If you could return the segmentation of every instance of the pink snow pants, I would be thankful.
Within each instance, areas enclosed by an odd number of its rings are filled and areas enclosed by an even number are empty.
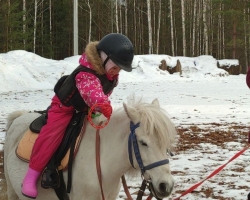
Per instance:
[[[39,172],[42,172],[55,152],[59,146],[63,138],[64,134],[65,131],[73,115],[74,110],[73,107],[69,107],[63,106],[57,96],[54,96],[52,99],[51,107],[48,111],[48,115],[47,124],[43,126],[35,143],[33,147],[33,148],[29,165],[30,168]]]

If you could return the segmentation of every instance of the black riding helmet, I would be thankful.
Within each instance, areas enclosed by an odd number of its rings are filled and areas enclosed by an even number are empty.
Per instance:
[[[108,58],[110,59],[118,66],[122,69],[129,72],[132,71],[132,63],[134,55],[134,50],[132,42],[128,39],[125,35],[117,33],[112,33],[103,37],[100,41],[97,46],[98,51],[102,51],[107,54]],[[105,64],[106,63],[108,59],[106,59],[104,63]]]

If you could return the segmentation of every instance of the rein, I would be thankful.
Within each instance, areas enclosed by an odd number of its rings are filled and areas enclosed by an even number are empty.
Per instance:
[[[135,200],[141,200],[147,185],[147,181],[144,179],[143,178],[142,184],[138,193],[137,199]],[[123,183],[124,190],[128,198],[126,199],[129,200],[133,200],[133,199],[130,194],[128,188],[124,174],[121,178],[122,180],[122,185]],[[151,200],[153,197],[152,193],[150,193],[150,194],[146,200]]]
[[[100,132],[99,134],[100,130],[101,129],[97,129],[96,134],[96,165],[98,177],[101,190],[102,199],[105,200],[103,189],[102,184],[101,170],[100,159]],[[102,123],[102,120],[99,124],[100,127]]]

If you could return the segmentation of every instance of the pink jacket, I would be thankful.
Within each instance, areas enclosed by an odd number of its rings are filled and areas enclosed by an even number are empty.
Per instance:
[[[108,97],[111,95],[112,91],[108,94],[106,95],[104,94],[100,80],[94,75],[90,73],[86,72],[79,72],[76,76],[76,86],[78,89],[83,99],[89,107],[92,107],[94,104],[99,103],[109,103],[110,105],[110,101]],[[85,54],[83,54],[79,60],[79,62],[81,65],[91,69],[93,69],[92,65],[89,63],[87,59]],[[114,77],[117,78],[119,77]]]

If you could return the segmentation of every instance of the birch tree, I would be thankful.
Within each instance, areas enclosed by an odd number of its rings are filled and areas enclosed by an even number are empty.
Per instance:
[[[125,0],[124,2],[125,6],[124,4],[125,8],[125,35],[128,35],[128,17],[127,12],[128,14],[128,9],[127,0]]]
[[[208,4],[207,0],[203,0],[203,18],[204,34],[204,42],[205,46],[204,51],[205,55],[208,55],[208,47],[209,49],[208,40],[208,34],[207,19],[207,2]]]
[[[36,51],[36,47],[35,49],[36,45],[36,33],[37,19],[37,0],[35,0],[34,3],[34,24],[33,39],[33,53],[37,52]]]
[[[8,50],[9,41],[8,43],[9,39],[8,37],[9,35],[10,33],[11,35],[10,21],[10,13],[11,5],[10,0],[8,0],[8,16],[7,31],[7,48]],[[11,45],[11,42],[10,43]]]
[[[224,15],[222,15],[221,23],[222,25],[221,24],[222,35],[222,39],[221,37],[222,41],[222,58],[225,58],[225,26],[224,19]],[[222,10],[224,10],[224,4],[222,4]]]
[[[151,54],[153,51],[153,47],[152,36],[152,32],[151,17],[151,11],[150,0],[147,0],[147,7],[148,23],[148,31],[149,43],[149,47],[148,51],[149,49],[148,53]]]
[[[197,12],[197,0],[194,0],[194,4],[193,17],[193,23],[192,38],[192,56],[196,55],[195,54],[195,48],[196,34],[196,30],[197,16],[196,18]]]
[[[52,52],[53,47],[52,32],[52,5],[51,0],[49,0],[49,16],[50,14],[49,18],[49,22],[50,26],[49,24],[49,30],[50,44],[50,51]]]
[[[23,35],[25,35],[26,31],[26,0],[23,0]],[[26,47],[26,40],[24,36],[23,41],[24,50]]]
[[[158,55],[159,49],[159,43],[160,37],[159,39],[160,35],[161,21],[161,0],[159,0],[159,6],[158,17],[158,21],[157,36],[157,40],[156,44],[157,43],[156,48],[156,52]]]
[[[86,3],[89,9],[89,29],[88,38],[88,42],[92,41],[91,40],[92,25],[92,11],[91,6],[89,0],[87,0]]]
[[[246,22],[247,22],[246,18],[246,14],[247,12],[245,7],[243,13],[244,11],[244,23],[245,21],[244,26],[244,42],[245,56],[246,60],[245,61],[245,66],[248,66],[248,55],[247,51],[248,53],[247,42],[247,31]],[[247,72],[246,70],[245,72]]]
[[[174,24],[173,19],[174,21],[173,12],[173,7],[172,0],[169,0],[170,15],[171,32],[171,43],[172,49],[171,47],[172,52],[172,56],[175,56],[175,45],[173,44],[175,44],[174,40],[175,42],[174,38],[175,40],[174,35]]]
[[[119,24],[118,11],[118,0],[115,0],[115,17],[116,21],[115,19],[116,25],[116,31],[118,34],[119,30]]]
[[[134,20],[133,19],[134,25],[134,33],[133,31],[134,36],[134,40],[135,46],[137,43],[137,36],[136,38],[137,34],[137,17],[136,13],[137,9],[136,10],[137,3],[136,5],[136,0],[134,0],[133,4],[133,8]]]
[[[185,25],[185,9],[184,0],[181,0],[181,9],[182,23],[182,28],[183,36],[182,34],[183,38],[183,56],[186,56],[186,37],[185,30],[186,32]]]

